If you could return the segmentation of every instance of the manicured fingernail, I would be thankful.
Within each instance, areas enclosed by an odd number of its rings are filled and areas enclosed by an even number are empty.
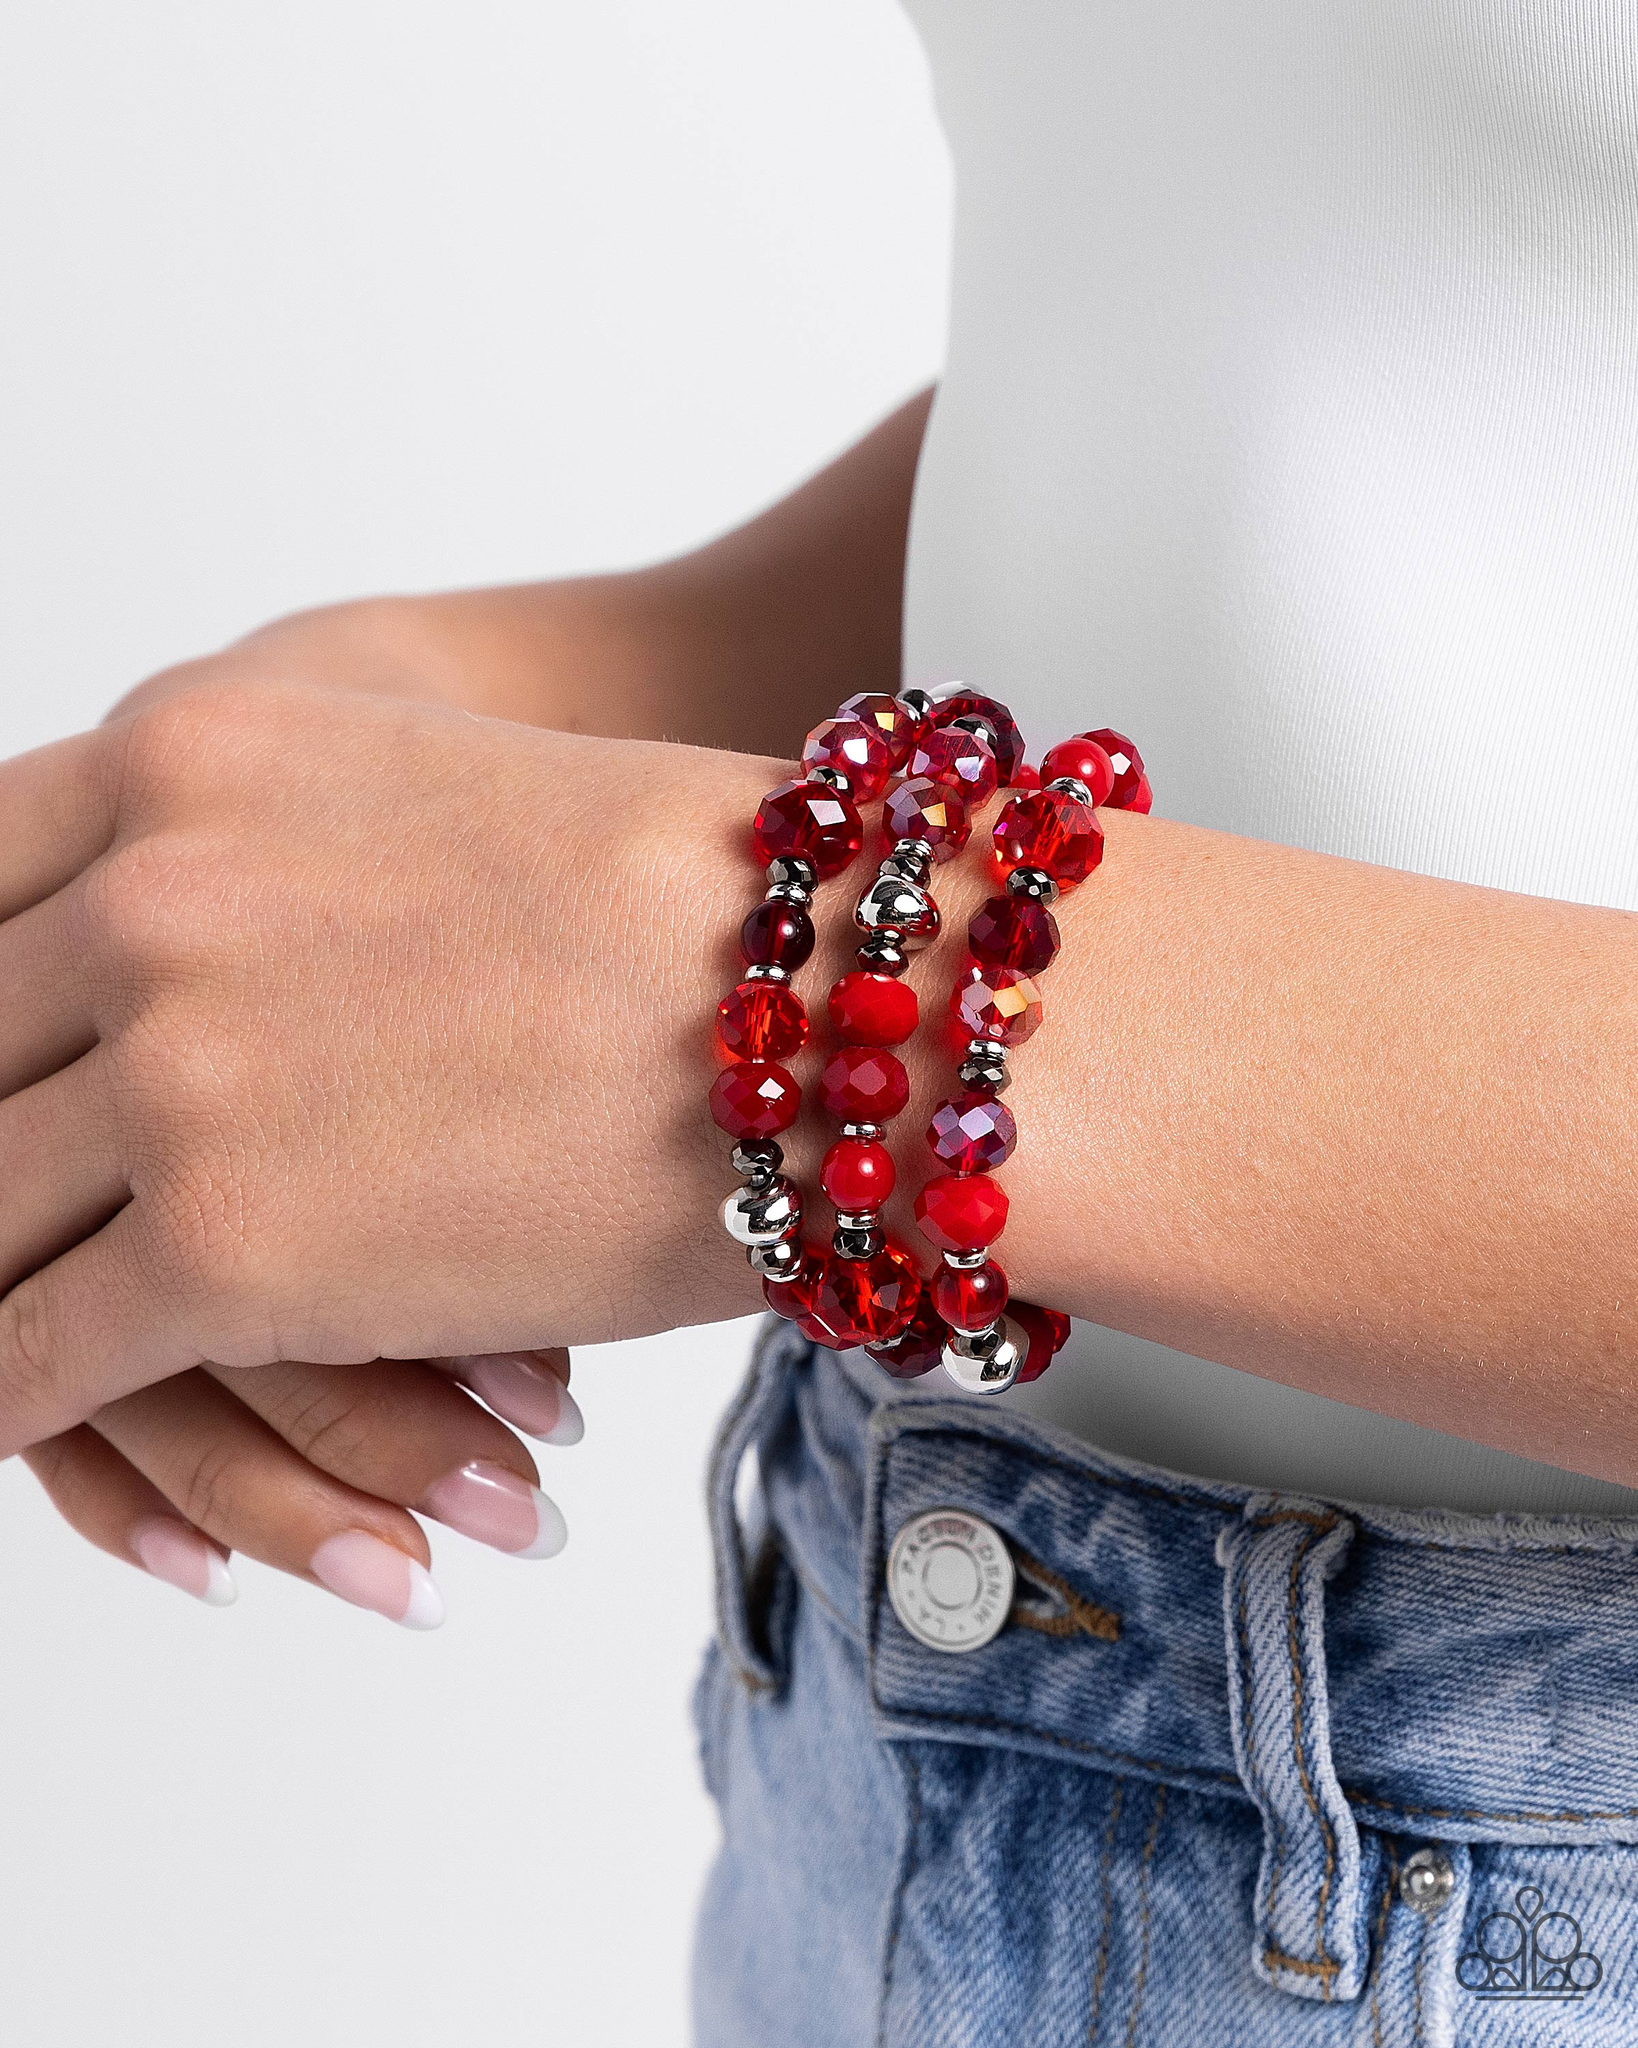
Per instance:
[[[130,1530],[131,1548],[147,1572],[214,1607],[233,1605],[238,1596],[237,1584],[223,1555],[192,1527],[170,1517],[157,1515],[140,1519]]]
[[[428,1491],[421,1506],[428,1515],[465,1536],[515,1556],[536,1559],[556,1556],[567,1542],[567,1529],[560,1510],[544,1493],[508,1469],[487,1461],[476,1461],[443,1476]]]
[[[529,1353],[503,1353],[454,1359],[456,1373],[499,1417],[529,1436],[562,1448],[578,1443],[584,1435],[583,1417],[571,1393],[553,1371]]]
[[[431,1576],[420,1563],[390,1543],[367,1532],[354,1530],[337,1533],[320,1545],[309,1563],[314,1576],[340,1598],[415,1630],[436,1629],[445,1618],[444,1603]]]

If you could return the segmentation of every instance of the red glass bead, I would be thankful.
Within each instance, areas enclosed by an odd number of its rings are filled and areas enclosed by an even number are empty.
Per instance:
[[[775,1283],[765,1278],[763,1282],[764,1298],[769,1308],[784,1319],[800,1323],[811,1308],[812,1287],[816,1274],[816,1261],[806,1253],[797,1272],[790,1280]]]
[[[735,1058],[757,1061],[784,1060],[799,1052],[808,1039],[809,1022],[804,1004],[788,986],[764,981],[744,981],[718,1003],[717,1036],[722,1047]]]
[[[905,771],[907,778],[926,778],[956,791],[970,807],[980,807],[998,787],[998,774],[994,752],[982,738],[966,730],[936,727],[922,734],[913,748]]]
[[[775,965],[793,973],[806,963],[814,950],[816,934],[812,919],[806,910],[782,901],[773,900],[760,903],[747,915],[741,927],[740,948],[742,960],[748,965]]]
[[[937,1157],[952,1171],[965,1174],[992,1171],[1006,1161],[1016,1147],[1017,1129],[1014,1115],[998,1097],[968,1092],[939,1104],[926,1131],[927,1142]]]
[[[952,1329],[969,1332],[987,1329],[1006,1308],[1009,1294],[1008,1282],[1001,1265],[988,1259],[982,1266],[970,1269],[941,1268],[932,1284],[934,1303],[939,1313]]]
[[[756,816],[753,835],[756,855],[764,867],[775,858],[800,858],[810,863],[821,881],[841,873],[863,847],[863,827],[853,801],[824,784],[799,779],[781,783],[763,799]]]
[[[1059,950],[1060,936],[1056,920],[1046,904],[1002,894],[987,900],[973,915],[968,926],[968,949],[981,962],[1018,968],[1032,975],[1049,966]]]
[[[719,1127],[734,1137],[770,1137],[787,1128],[796,1120],[801,1104],[800,1088],[786,1069],[769,1061],[747,1060],[734,1063],[719,1073],[708,1092],[711,1115]]]
[[[1070,1320],[1058,1312],[1014,1299],[1006,1312],[1023,1330],[1028,1340],[1027,1360],[1016,1378],[1021,1383],[1038,1379],[1067,1340],[1070,1333]]]
[[[924,1285],[920,1291],[915,1309],[905,1330],[890,1349],[871,1348],[870,1354],[887,1373],[897,1379],[920,1377],[940,1364],[947,1335],[947,1326],[933,1304],[930,1290]]]
[[[933,725],[943,727],[967,715],[979,716],[990,726],[995,736],[993,747],[1000,783],[1011,786],[1024,762],[1023,739],[1009,710],[997,700],[974,692],[958,690],[938,699],[931,715]]]
[[[1103,833],[1094,809],[1066,793],[1044,789],[1015,796],[1005,807],[994,828],[994,843],[1001,872],[1006,875],[1019,866],[1039,867],[1063,887],[1082,882],[1098,865],[1103,853]]]
[[[1024,1043],[1039,1026],[1043,1014],[1038,986],[1019,969],[997,966],[971,967],[969,980],[957,982],[952,991],[951,1009],[967,1038],[981,1038],[1008,1045]]]
[[[1142,759],[1134,745],[1114,729],[1103,728],[1083,736],[1102,748],[1111,761],[1115,779],[1108,801],[1112,807],[1148,812],[1150,796]]]
[[[1105,749],[1089,736],[1078,735],[1055,746],[1044,756],[1040,766],[1040,779],[1043,784],[1061,777],[1075,777],[1088,787],[1094,805],[1109,802],[1116,780],[1115,769]]]
[[[1147,776],[1140,776],[1131,796],[1121,808],[1133,813],[1148,815],[1152,807],[1152,791]]]
[[[828,1006],[832,1024],[843,1039],[850,1043],[880,1047],[901,1044],[914,1035],[920,1017],[917,993],[904,982],[881,972],[858,970],[844,975],[831,989]]]
[[[855,719],[871,724],[881,733],[889,748],[891,771],[902,770],[922,724],[907,706],[894,697],[881,693],[860,693],[849,697],[839,708],[838,717]]]
[[[896,1177],[892,1155],[885,1145],[875,1142],[844,1138],[829,1148],[822,1161],[820,1179],[825,1194],[840,1212],[859,1213],[879,1209],[892,1193]]]
[[[808,734],[801,756],[803,767],[810,772],[817,766],[830,766],[847,776],[855,802],[872,802],[885,787],[893,768],[891,750],[885,737],[875,725],[854,717],[827,719]]]
[[[986,1175],[949,1175],[936,1177],[925,1186],[915,1201],[915,1214],[925,1237],[941,1251],[969,1252],[986,1247],[1004,1231],[1008,1210],[1008,1198],[1000,1183]]]
[[[903,1332],[912,1317],[921,1291],[921,1280],[907,1254],[890,1246],[866,1260],[846,1260],[830,1254],[823,1259],[802,1328],[835,1348],[881,1343]]]
[[[1017,771],[1010,786],[1015,790],[1024,791],[1039,789],[1042,783],[1040,771],[1032,765],[1024,764]]]
[[[821,1099],[826,1110],[842,1123],[885,1123],[903,1109],[909,1097],[909,1082],[903,1065],[892,1053],[869,1046],[844,1046],[829,1059],[820,1076]]]
[[[962,850],[970,835],[970,824],[964,799],[948,786],[923,777],[915,777],[899,783],[888,795],[883,812],[884,832],[889,840],[912,838],[926,842],[936,863],[947,862]]]

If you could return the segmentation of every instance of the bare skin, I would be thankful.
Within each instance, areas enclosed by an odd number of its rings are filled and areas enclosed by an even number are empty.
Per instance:
[[[918,401],[782,507],[695,557],[636,576],[344,608],[291,621],[146,685],[105,732],[0,768],[0,954],[16,1003],[0,1034],[8,1186],[0,1205],[0,1449],[26,1448],[78,1527],[120,1549],[75,1425],[165,1402],[173,1467],[130,1466],[186,1515],[185,1469],[221,1455],[218,1395],[178,1408],[175,1374],[235,1388],[238,1367],[302,1373],[364,1425],[383,1382],[335,1391],[354,1361],[560,1346],[738,1313],[758,1303],[745,1266],[715,1225],[726,1147],[704,1115],[709,1018],[753,884],[743,830],[775,761],[699,747],[735,743],[783,754],[848,689],[894,687],[905,517],[924,408]],[[1117,814],[1097,882],[1065,900],[1047,1024],[1018,1061],[1014,1102],[1029,1138],[1009,1164],[1008,1264],[1020,1293],[1253,1372],[1612,1480],[1638,1484],[1638,1203],[1632,1073],[1638,921]],[[953,929],[988,886],[971,862],[940,880]],[[235,1488],[201,1494],[207,1535],[237,1545]],[[255,1534],[256,1554],[301,1571],[299,1542]],[[946,1053],[921,1051],[917,1099],[934,1100]],[[915,977],[936,1004],[950,963],[934,953]],[[324,1483],[377,1493],[340,1455]],[[404,1480],[381,1497],[412,1531]],[[822,989],[836,952],[805,971]]]

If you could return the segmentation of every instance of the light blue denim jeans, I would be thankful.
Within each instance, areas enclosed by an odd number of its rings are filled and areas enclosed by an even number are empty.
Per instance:
[[[721,1625],[696,1694],[702,1753],[725,1836],[702,1906],[695,2002],[698,2048],[1308,2048],[1636,2048],[1638,2011],[1638,1523],[1380,1511],[1195,1481],[1104,1455],[990,1404],[960,1397],[875,1400],[865,1365],[812,1349],[784,1324],[769,1333],[724,1428],[711,1480]],[[961,1653],[929,1647],[901,1622],[884,1579],[896,1532],[940,1507],[977,1519],[1005,1543],[1016,1587],[998,1635]],[[748,1522],[735,1507],[735,1478],[752,1449],[760,1479]]]

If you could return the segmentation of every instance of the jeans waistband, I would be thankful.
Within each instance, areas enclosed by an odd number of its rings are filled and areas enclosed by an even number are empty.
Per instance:
[[[1371,1509],[1186,1478],[1115,1457],[972,1398],[872,1400],[864,1370],[778,1326],[765,1337],[720,1446],[713,1491],[727,1653],[750,1685],[778,1689],[778,1642],[751,1627],[731,1483],[745,1449],[755,1444],[768,1523],[793,1579],[859,1644],[882,1736],[999,1745],[1255,1803],[1264,1818],[1265,1849],[1257,1912],[1263,1974],[1304,1996],[1350,1996],[1368,1944],[1356,1932],[1362,1832],[1449,1842],[1638,1842],[1638,1522]],[[1018,1586],[1008,1625],[979,1652],[930,1650],[900,1624],[886,1592],[884,1562],[896,1532],[915,1515],[955,1506],[993,1526],[1013,1554]]]

